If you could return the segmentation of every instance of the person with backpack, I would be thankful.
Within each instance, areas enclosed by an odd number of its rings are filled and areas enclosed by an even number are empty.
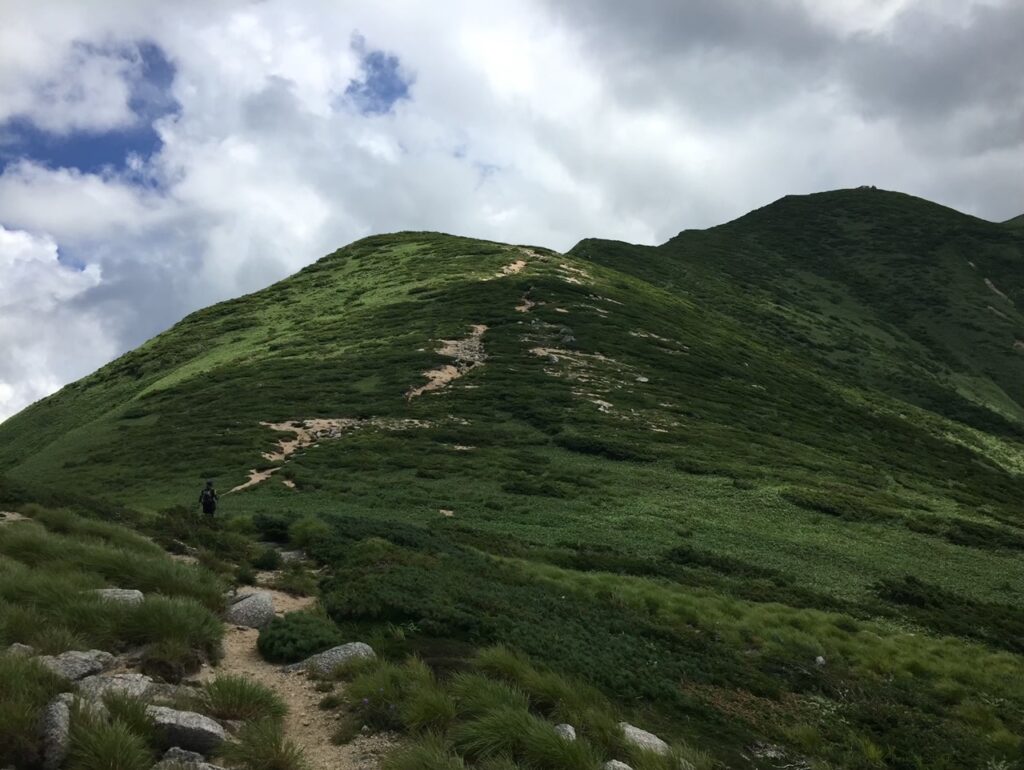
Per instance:
[[[216,492],[212,480],[207,480],[205,488],[201,492],[199,498],[199,502],[205,515],[211,517],[215,514],[219,497]]]

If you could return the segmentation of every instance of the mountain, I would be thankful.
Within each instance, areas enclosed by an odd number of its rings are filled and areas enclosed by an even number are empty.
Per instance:
[[[735,766],[772,766],[750,746],[773,745],[841,767],[967,767],[1013,755],[1024,732],[1024,518],[1024,232],[899,193],[858,189],[784,198],[719,227],[682,233],[657,248],[588,238],[566,253],[431,233],[403,233],[363,238],[265,290],[194,313],[172,329],[0,425],[0,463],[13,483],[103,500],[151,515],[193,502],[204,477],[218,481],[224,516],[293,520],[312,514],[337,524],[339,539],[323,546],[322,559],[346,568],[347,582],[325,585],[325,606],[337,622],[411,624],[427,640],[506,643],[600,688]],[[350,564],[352,548],[376,538],[401,551],[388,571]]]

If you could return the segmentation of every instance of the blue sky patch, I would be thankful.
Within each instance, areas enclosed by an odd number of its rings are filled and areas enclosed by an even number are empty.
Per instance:
[[[138,61],[137,75],[130,83],[129,106],[137,118],[131,126],[104,132],[76,130],[66,134],[57,134],[41,129],[25,117],[14,117],[0,125],[0,173],[13,162],[29,160],[54,168],[74,168],[86,173],[99,172],[106,168],[124,169],[130,154],[147,159],[160,149],[162,143],[152,124],[158,119],[180,111],[180,106],[172,96],[171,89],[175,73],[174,66],[159,47],[149,42],[139,42],[124,49],[124,57]]]
[[[355,34],[352,39],[351,48],[360,55],[360,63],[362,74],[361,79],[351,79],[345,91],[345,96],[365,115],[378,115],[390,112],[397,101],[410,98],[410,90],[413,80],[402,72],[400,59],[396,55],[380,50],[367,48],[365,40],[361,35]]]

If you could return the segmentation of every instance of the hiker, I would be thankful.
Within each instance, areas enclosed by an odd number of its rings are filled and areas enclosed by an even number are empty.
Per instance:
[[[219,499],[213,484],[213,480],[207,480],[205,488],[201,492],[199,498],[199,502],[202,507],[203,513],[211,517],[215,514],[218,500]]]

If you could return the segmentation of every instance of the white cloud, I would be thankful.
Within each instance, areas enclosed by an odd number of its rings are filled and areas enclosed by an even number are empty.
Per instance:
[[[22,377],[0,374],[0,417],[31,396],[77,376],[204,304],[266,285],[355,238],[378,232],[424,228],[565,249],[586,235],[656,243],[684,228],[715,225],[784,194],[868,183],[898,188],[999,220],[1024,210],[1019,117],[1024,111],[1012,78],[988,79],[990,89],[919,93],[922,107],[939,112],[924,125],[894,89],[935,82],[928,34],[956,53],[957,69],[994,67],[975,56],[989,33],[1009,52],[1014,17],[1010,4],[927,4],[928,18],[947,19],[913,42],[928,55],[908,62],[901,47],[923,0],[770,0],[752,5],[736,0],[623,4],[593,0],[446,0],[442,2],[229,2],[112,0],[102,3],[0,1],[0,119],[18,113],[54,132],[115,127],[131,121],[129,91],[141,73],[134,46],[145,40],[159,45],[176,67],[172,93],[181,109],[156,123],[164,147],[156,157],[120,173],[87,174],[23,161],[0,174],[0,225],[27,231],[35,250],[68,255],[91,267],[70,279],[52,258],[30,269],[50,309],[25,326],[26,311],[0,310],[5,343],[19,345]],[[350,81],[363,75],[351,41],[358,32],[369,47],[394,53],[414,80],[410,95],[386,115],[364,116],[343,96]],[[102,340],[96,347],[59,347],[70,328]],[[58,281],[98,280],[92,266],[102,268],[102,280],[65,298]],[[0,297],[22,291],[12,278],[0,272]],[[879,72],[849,52],[871,52]],[[957,84],[975,82],[961,71]]]

